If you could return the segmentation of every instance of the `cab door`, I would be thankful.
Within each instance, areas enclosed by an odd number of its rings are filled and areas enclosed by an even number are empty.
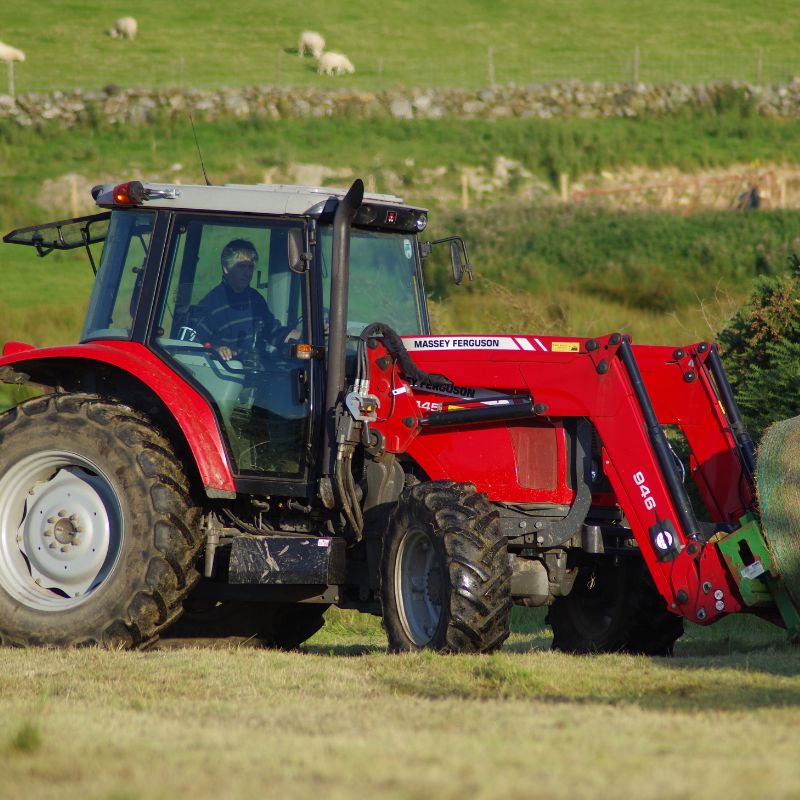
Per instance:
[[[314,376],[310,361],[294,357],[296,343],[310,342],[308,274],[290,269],[288,243],[291,229],[303,233],[303,221],[208,214],[175,214],[150,342],[154,350],[209,398],[227,443],[238,487],[243,491],[278,491],[292,495],[306,495]],[[256,253],[250,284],[235,292],[222,267],[223,250],[230,244]],[[231,346],[221,348],[220,340]]]

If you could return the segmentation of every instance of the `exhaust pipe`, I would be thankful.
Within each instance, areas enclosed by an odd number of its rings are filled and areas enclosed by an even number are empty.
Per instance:
[[[345,384],[349,275],[350,230],[353,220],[363,201],[364,185],[362,179],[356,179],[346,194],[339,202],[334,215],[333,228],[329,332],[327,356],[327,372],[325,402],[323,460],[324,466],[320,489],[320,495],[326,507],[332,508],[334,501],[330,478],[333,473],[336,453],[336,408],[343,399]]]

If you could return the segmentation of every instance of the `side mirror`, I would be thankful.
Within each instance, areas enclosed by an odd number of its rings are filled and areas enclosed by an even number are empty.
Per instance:
[[[463,278],[463,272],[464,272],[460,249],[456,241],[450,241],[450,257],[454,281],[456,285],[460,285]]]
[[[450,247],[450,258],[454,281],[457,286],[462,282],[464,273],[466,273],[470,281],[474,279],[472,267],[467,250],[466,244],[461,236],[451,236],[440,239],[419,243],[419,247],[420,257],[424,259],[432,252],[432,246],[448,242]]]
[[[300,274],[306,271],[306,265],[307,255],[303,250],[303,231],[299,228],[289,228],[287,234],[287,248],[288,266],[291,271]]]

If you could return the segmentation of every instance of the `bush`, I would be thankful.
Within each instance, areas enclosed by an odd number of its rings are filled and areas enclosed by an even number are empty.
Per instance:
[[[748,304],[738,311],[719,336],[722,355],[741,409],[755,437],[759,437],[771,422],[800,415],[800,282],[800,264],[794,256],[792,271],[776,277],[760,278],[757,287]]]

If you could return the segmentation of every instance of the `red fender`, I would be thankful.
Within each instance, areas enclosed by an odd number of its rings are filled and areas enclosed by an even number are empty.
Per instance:
[[[26,347],[17,342],[5,347],[0,366],[12,366],[24,371],[27,362],[51,359],[77,359],[102,363],[115,367],[141,381],[159,397],[173,416],[189,445],[206,491],[213,495],[235,493],[235,485],[228,456],[215,415],[208,401],[152,352],[141,344],[128,341],[106,341],[38,349]]]

